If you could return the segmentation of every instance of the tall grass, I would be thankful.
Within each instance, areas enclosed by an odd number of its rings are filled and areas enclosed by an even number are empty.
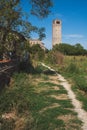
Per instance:
[[[85,56],[75,56],[77,57],[69,56],[65,56],[64,61],[64,68],[62,69],[60,69],[60,71],[65,77],[69,79],[69,82],[70,80],[73,86],[72,88],[75,93],[76,93],[77,97],[81,102],[82,100],[83,106],[83,107],[87,112],[87,57]]]
[[[51,81],[49,81],[49,75],[47,79],[46,80],[47,75],[42,74],[41,75],[41,70],[40,73],[35,73],[34,75],[23,73],[15,73],[13,77],[9,87],[5,88],[0,95],[0,123],[0,129],[3,130],[27,130],[53,130],[57,129],[61,130],[66,129],[67,124],[68,123],[68,126],[70,130],[71,128],[70,124],[71,120],[70,121],[69,119],[67,123],[63,120],[58,118],[60,116],[68,116],[69,114],[76,118],[72,119],[75,121],[77,119],[79,123],[74,123],[72,121],[72,127],[74,127],[74,124],[77,126],[77,130],[79,129],[80,130],[81,125],[79,121],[75,112],[72,111],[73,107],[70,100],[69,99],[65,99],[61,100],[50,96],[52,95],[59,96],[62,94],[67,94],[66,90],[61,86],[55,83],[51,83]],[[1,118],[6,114],[10,114],[13,113],[13,118],[5,119],[7,118]],[[58,90],[52,89],[54,88],[52,87],[57,87],[60,89]],[[40,70],[44,69],[42,68],[40,68]],[[39,69],[38,67],[37,71]],[[48,82],[47,80],[48,78]],[[54,104],[54,108],[53,106]]]
[[[80,71],[78,66],[77,65],[77,64],[71,62],[67,67],[66,70],[68,73],[79,73]]]

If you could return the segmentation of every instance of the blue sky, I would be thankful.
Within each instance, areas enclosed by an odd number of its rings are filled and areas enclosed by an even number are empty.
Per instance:
[[[46,31],[46,38],[42,41],[44,42],[46,47],[49,49],[53,48],[52,47],[52,22],[55,18],[56,19],[62,20],[62,43],[66,43],[74,45],[74,44],[79,43],[85,48],[87,49],[87,0],[53,0],[54,5],[52,9],[51,10],[51,14],[46,18],[42,20],[43,19],[39,19],[33,16],[30,16],[29,19],[32,23],[32,24],[37,26],[40,27],[45,27]],[[36,38],[36,35],[33,34],[33,38]],[[28,5],[24,6],[27,7],[27,6]]]

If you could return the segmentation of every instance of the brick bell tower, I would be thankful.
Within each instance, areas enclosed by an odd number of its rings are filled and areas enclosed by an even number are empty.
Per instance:
[[[52,27],[52,47],[57,44],[60,44],[62,41],[61,28],[61,21],[57,19],[55,20],[53,20]]]

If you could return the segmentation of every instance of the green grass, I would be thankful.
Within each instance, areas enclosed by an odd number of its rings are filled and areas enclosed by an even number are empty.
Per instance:
[[[45,130],[43,129],[48,130],[50,130],[51,128],[51,130],[56,128],[56,127],[60,128],[65,126],[64,122],[62,120],[58,120],[54,117],[58,116],[55,114],[59,114],[57,113],[58,111],[58,109],[56,113],[56,110],[54,114],[52,113],[55,111],[50,111],[50,110],[46,112],[45,112],[41,115],[37,116],[39,117],[35,117],[36,119],[36,125],[35,123],[36,130]]]
[[[71,80],[72,85],[72,89],[75,93],[78,100],[79,100],[84,104],[82,105],[83,109],[85,109],[87,112],[87,85],[86,74],[78,74],[80,75],[76,74],[72,74],[68,73],[70,74],[66,73],[64,75],[67,79],[68,81],[68,79]]]
[[[73,87],[72,88],[75,93],[76,93],[78,100],[79,100],[83,103],[83,107],[87,112],[87,57],[83,56],[76,56],[74,61],[74,57],[72,56],[65,56],[64,61],[63,67],[61,64],[60,69],[61,67],[60,71],[63,76],[67,78],[67,80],[69,80]],[[56,70],[58,69],[56,65],[55,68],[56,66]]]
[[[12,78],[12,82],[9,87],[4,88],[3,90],[0,94],[0,122],[1,122],[0,126],[0,130],[5,130],[3,129],[9,130],[13,130],[17,127],[19,127],[18,129],[20,130],[21,117],[23,119],[22,122],[23,120],[22,124],[23,130],[55,130],[56,128],[60,130],[66,130],[66,126],[67,126],[65,121],[61,119],[58,119],[59,116],[69,115],[69,114],[75,117],[76,118],[72,120],[75,121],[77,117],[77,115],[73,110],[72,111],[73,107],[70,100],[69,99],[61,100],[51,97],[51,95],[59,96],[62,94],[67,94],[66,90],[60,85],[53,83],[52,84],[50,80],[49,82],[49,76],[43,74],[43,75],[39,73],[40,74],[34,74],[32,75],[24,73],[15,73]],[[6,112],[7,114],[16,112],[15,113],[16,118],[10,118],[9,120],[2,118],[2,114],[3,116]],[[76,122],[73,123],[77,126],[77,130],[82,125],[78,122],[80,121],[77,118],[78,123]],[[54,90],[53,87],[55,87],[55,86],[59,88],[59,90]],[[20,121],[19,126],[16,126],[18,120]],[[52,104],[57,104],[58,106],[51,107],[54,105]],[[69,125],[69,129],[71,129],[70,123]],[[42,89],[45,88],[45,90]],[[47,80],[48,78],[48,82]],[[36,82],[37,80],[37,84]],[[40,89],[40,93],[39,91]]]

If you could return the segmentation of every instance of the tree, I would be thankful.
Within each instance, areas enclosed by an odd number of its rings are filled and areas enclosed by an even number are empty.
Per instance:
[[[41,48],[39,44],[36,44],[32,46],[30,51],[32,55],[32,57],[36,60],[43,60],[45,56],[45,51]]]
[[[46,37],[45,33],[42,32],[45,32],[45,28],[40,28],[38,31],[39,36],[39,40],[43,40],[41,39]]]
[[[76,43],[78,44],[74,44],[76,45],[74,46],[76,51],[76,55],[80,55],[84,54],[84,50],[83,46],[79,43]]]
[[[59,51],[66,55],[82,55],[86,54],[86,51],[81,44],[78,44],[80,43],[73,45],[67,44],[61,43],[63,44],[58,44],[60,45],[56,44],[53,49],[55,51]]]
[[[61,52],[66,55],[72,55],[74,51],[74,47],[72,45],[68,44],[65,44],[63,43],[58,45],[57,43],[54,47],[53,50],[56,50]]]
[[[51,11],[50,12],[50,7],[54,6],[53,5],[52,1],[50,0],[31,0],[31,3],[32,7],[31,12],[32,14],[38,16],[36,17],[43,18],[48,16],[48,15]]]
[[[30,34],[33,30],[34,31],[39,34],[39,38],[40,40],[45,37],[44,30],[45,32],[44,28],[39,29],[31,24],[27,19],[28,18],[23,19],[23,15],[25,14],[22,9],[21,5],[21,1],[23,0],[0,0],[0,37],[1,35],[0,40],[0,46],[4,46],[2,47],[5,48],[5,44],[8,44],[9,42],[8,38],[9,36],[7,35],[15,35],[16,38],[20,36],[18,34],[22,35],[24,37],[30,38]],[[47,17],[47,16],[50,12],[50,8],[52,7],[52,3],[51,0],[28,0],[31,5],[31,12],[30,10],[31,14],[32,14],[40,18],[42,18]],[[15,43],[11,41],[9,41],[13,44]]]

